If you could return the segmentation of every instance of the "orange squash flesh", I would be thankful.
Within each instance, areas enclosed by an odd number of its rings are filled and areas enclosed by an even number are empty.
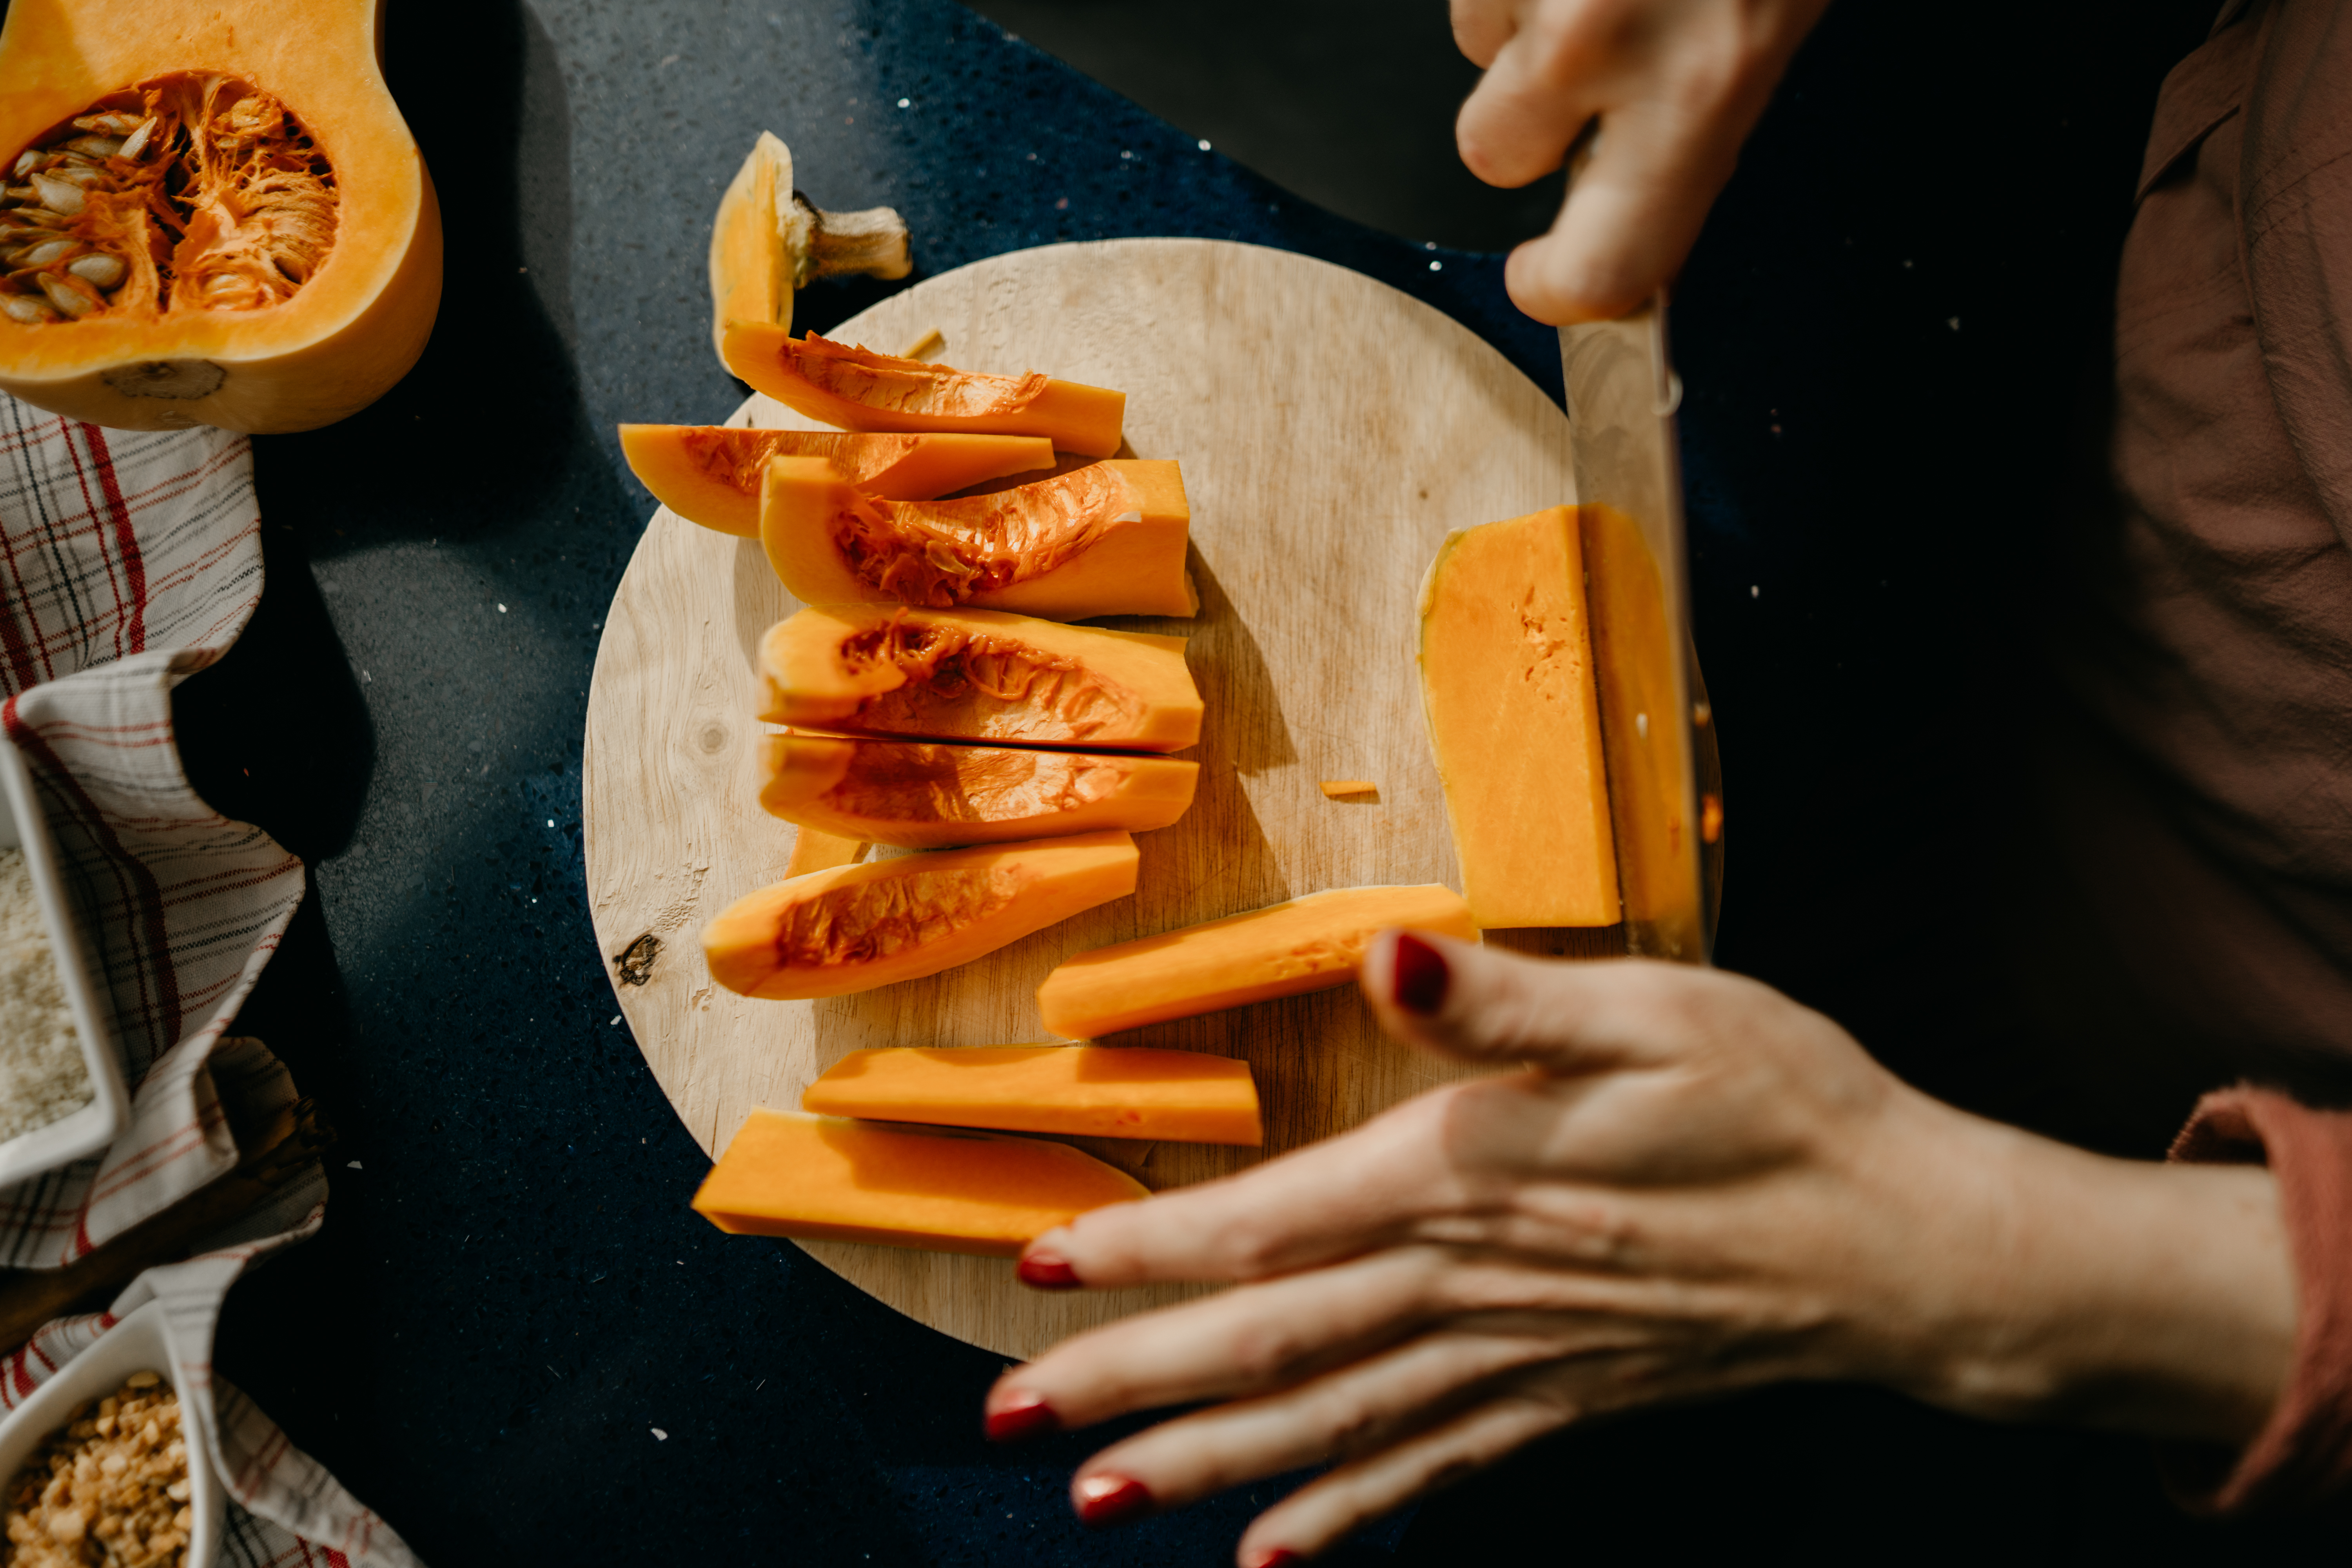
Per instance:
[[[856,864],[865,858],[871,842],[859,837],[837,835],[804,826],[797,834],[784,872],[788,879],[814,872]]]
[[[380,70],[377,0],[311,0],[293,22],[281,0],[159,0],[144,5],[100,5],[83,0],[15,0],[0,31],[0,160],[8,163],[96,110],[149,113],[142,88],[158,95],[157,129],[95,163],[103,186],[69,216],[86,242],[126,263],[124,279],[65,302],[79,319],[26,320],[0,310],[0,388],[49,411],[113,427],[158,430],[204,424],[247,433],[308,430],[353,414],[386,391],[420,356],[434,322],[441,284],[441,228],[431,182]],[[142,216],[142,190],[186,226],[177,234]]]
[[[827,459],[858,489],[894,500],[925,500],[1010,474],[1054,466],[1052,443],[1038,437],[968,435],[873,435],[635,424],[618,426],[623,452],[633,471],[663,505],[690,521],[730,535],[759,537],[761,485],[770,458],[781,456]]]
[[[820,212],[795,186],[794,162],[789,146],[764,130],[722,194],[713,219],[709,252],[709,275],[713,310],[713,349],[724,361],[724,330],[730,321],[748,321],[791,328],[796,290],[819,278],[860,274],[892,279],[907,277],[912,265],[905,223],[892,208],[840,213]]]
[[[1184,638],[1060,624],[999,612],[850,605],[807,608],[771,628],[760,646],[767,703],[760,718],[786,725],[860,734],[1007,742],[1050,747],[1173,752],[1197,743],[1202,715],[1202,701],[1183,662]]]
[[[758,1109],[740,1129],[692,1200],[692,1207],[725,1232],[847,1241],[1011,1258],[1036,1237],[1090,1209],[1148,1196],[1147,1190],[1125,1173],[1066,1144],[988,1133],[883,1127],[803,1113]]]
[[[851,994],[943,972],[1135,889],[1138,855],[1129,834],[1105,832],[890,858],[799,876],[741,898],[706,925],[701,936],[709,973],[717,983],[740,994],[772,999],[804,999]]]
[[[1175,461],[1109,461],[1091,464],[1033,483],[979,496],[912,503],[869,498],[836,466],[820,458],[780,457],[768,465],[761,514],[761,535],[772,565],[788,591],[806,604],[897,602],[944,608],[962,605],[1066,619],[1115,615],[1193,616],[1199,607],[1185,570],[1190,513]]]
[[[1345,984],[1355,978],[1370,939],[1383,928],[1401,927],[1470,940],[1479,933],[1462,898],[1441,885],[1356,888],[1326,891],[1229,918],[1078,954],[1052,971],[1036,994],[1045,1026],[1055,1034],[1083,1038]]]
[[[1197,1052],[1080,1046],[855,1050],[822,1075],[803,1095],[803,1110],[822,1114],[908,1122],[1065,1134],[1254,1146],[1264,1142],[1258,1098],[1248,1063]]]
[[[713,349],[723,358],[724,327],[729,321],[748,320],[790,326],[798,279],[783,237],[795,215],[787,210],[793,184],[790,149],[771,132],[763,132],[723,193],[714,218],[708,268],[713,301]]]
[[[1577,512],[1557,507],[1520,518],[1451,533],[1434,561],[1423,594],[1419,660],[1428,720],[1470,909],[1482,928],[1607,926],[1619,920],[1620,903]]]
[[[1197,784],[1198,763],[1160,757],[790,734],[765,738],[761,805],[771,814],[800,825],[802,835],[866,840],[908,848],[936,848],[1114,829],[1140,832],[1170,826],[1190,806]]]
[[[846,429],[878,432],[961,432],[1046,437],[1057,448],[1099,458],[1112,457],[1121,446],[1125,394],[1050,378],[1034,371],[1017,377],[983,374],[833,342],[813,332],[796,341],[786,327],[748,321],[730,321],[722,335],[722,355],[732,373],[759,391],[811,418]]]

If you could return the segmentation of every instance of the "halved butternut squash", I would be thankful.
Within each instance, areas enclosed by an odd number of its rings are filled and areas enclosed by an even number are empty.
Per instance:
[[[377,0],[315,0],[292,22],[281,0],[159,0],[148,5],[15,0],[0,30],[0,150],[10,173],[0,193],[0,388],[49,411],[110,426],[154,430],[205,424],[242,432],[289,432],[321,426],[366,406],[404,374],[422,352],[435,318],[441,283],[441,229],[431,182],[380,70]]]
[[[1448,534],[1425,579],[1421,605],[1419,661],[1427,718],[1470,909],[1482,928],[1607,926],[1619,919],[1619,894],[1578,516],[1574,508],[1555,508]]]
[[[1082,1038],[1336,986],[1354,980],[1371,938],[1383,928],[1401,927],[1472,940],[1479,933],[1463,898],[1443,885],[1360,887],[1315,894],[1249,912],[1079,954],[1054,969],[1036,993],[1045,1026],[1055,1034]]]
[[[1135,889],[1138,853],[1126,832],[1103,833],[909,856],[818,871],[768,887],[737,900],[703,928],[702,940],[709,973],[719,984],[740,994],[772,999],[803,999],[851,994],[940,973]]]
[[[692,1199],[693,1209],[725,1232],[846,1241],[1013,1258],[1034,1237],[1093,1208],[1148,1196],[1148,1190],[1123,1173],[1067,1144],[991,1133],[890,1127],[764,1108],[752,1111]]]
[[[753,388],[810,417],[845,429],[882,432],[951,431],[1046,437],[1060,449],[1099,458],[1112,457],[1121,446],[1125,394],[1054,379],[1034,371],[1017,377],[979,374],[837,343],[811,332],[803,340],[793,339],[789,327],[739,320],[729,323],[722,333],[722,358],[733,373]]]
[[[1255,1146],[1264,1142],[1258,1097],[1247,1062],[1197,1052],[1081,1046],[1024,1046],[950,1048],[895,1048],[853,1051],[820,1076],[803,1095],[802,1109],[821,1114],[908,1122],[1067,1134]]]
[[[623,452],[633,471],[661,503],[688,521],[724,533],[758,538],[761,486],[769,459],[782,456],[828,459],[856,489],[895,500],[926,500],[1005,475],[1054,466],[1053,446],[1042,437],[961,435],[872,435],[625,423],[618,427]]]
[[[850,605],[807,608],[770,628],[760,647],[767,700],[761,719],[795,727],[888,736],[1004,742],[1031,745],[1173,752],[1198,742],[1202,702],[1183,661],[1184,638],[1066,625],[999,612]]]
[[[772,564],[787,590],[806,604],[895,602],[944,608],[962,605],[1066,619],[1115,615],[1193,616],[1199,605],[1185,569],[1189,513],[1177,462],[1136,460],[1096,462],[1035,482],[978,496],[912,503],[870,498],[838,467],[820,457],[779,457],[769,463],[761,509],[761,536]]]
[[[1162,757],[790,734],[765,737],[761,805],[771,814],[799,825],[803,838],[814,833],[915,848],[936,848],[1114,829],[1138,833],[1170,826],[1190,806],[1197,783],[1198,763]]]

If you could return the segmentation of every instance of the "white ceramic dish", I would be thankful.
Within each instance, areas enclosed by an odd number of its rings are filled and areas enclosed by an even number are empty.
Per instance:
[[[0,1424],[0,1488],[5,1488],[46,1437],[64,1426],[79,1405],[113,1394],[132,1372],[154,1371],[177,1388],[164,1332],[163,1303],[152,1301],[131,1312],[42,1385]],[[192,1525],[183,1568],[213,1568],[225,1520],[226,1507],[221,1485],[202,1438],[184,1430],[191,1489]]]
[[[88,952],[60,878],[53,841],[36,802],[23,760],[13,744],[0,737],[0,846],[21,846],[69,1005],[95,1096],[88,1105],[53,1122],[0,1142],[0,1189],[103,1150],[123,1131],[130,1119],[130,1102],[115,1044],[110,1009],[94,984]]]

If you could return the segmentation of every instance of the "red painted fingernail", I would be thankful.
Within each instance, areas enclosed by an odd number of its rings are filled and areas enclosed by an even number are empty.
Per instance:
[[[1247,1568],[1292,1568],[1306,1562],[1305,1558],[1290,1549],[1276,1547],[1252,1558]]]
[[[1043,1396],[1031,1393],[1017,1393],[985,1415],[985,1435],[991,1441],[1008,1442],[1059,1431],[1059,1418]]]
[[[1394,947],[1392,964],[1392,996],[1397,1006],[1423,1016],[1433,1015],[1444,1005],[1450,984],[1450,969],[1443,954],[1431,944],[1410,932],[1399,932]]]
[[[1081,1282],[1072,1266],[1061,1257],[1049,1251],[1033,1250],[1024,1255],[1019,1260],[1016,1270],[1017,1278],[1024,1283],[1038,1289],[1059,1290],[1078,1289]]]
[[[1101,1527],[1121,1522],[1150,1510],[1153,1500],[1148,1488],[1131,1478],[1107,1473],[1089,1476],[1076,1482],[1074,1489],[1077,1515],[1082,1522],[1092,1527]]]

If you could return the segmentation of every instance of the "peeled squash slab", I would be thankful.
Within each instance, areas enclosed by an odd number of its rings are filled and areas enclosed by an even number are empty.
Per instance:
[[[1346,984],[1356,977],[1371,937],[1391,926],[1475,941],[1479,931],[1463,898],[1441,885],[1356,888],[1322,892],[1233,917],[1079,954],[1053,970],[1036,993],[1045,1026],[1057,1035],[1086,1037]]]
[[[1200,768],[1192,762],[1150,756],[1081,753],[1010,747],[880,741],[793,734],[765,738],[761,805],[771,814],[800,825],[803,837],[833,836],[911,848],[935,848],[1114,829],[1139,832],[1168,826],[1183,815],[1193,797]]]
[[[1057,448],[1102,458],[1113,456],[1121,446],[1125,394],[1050,378],[1034,370],[1018,377],[978,374],[836,343],[811,332],[802,341],[792,338],[788,326],[761,325],[740,318],[725,330],[720,355],[734,374],[770,397],[814,419],[846,429],[882,432],[961,432],[1047,437]]]
[[[442,237],[432,182],[380,72],[377,0],[311,0],[294,21],[280,0],[162,0],[137,5],[90,0],[15,0],[0,32],[0,154],[9,172],[0,194],[0,388],[44,409],[110,427],[159,430],[203,424],[251,434],[299,431],[335,422],[374,402],[418,359],[433,325],[441,285]]]
[[[730,322],[742,321],[789,331],[795,291],[818,278],[862,273],[887,279],[906,277],[912,268],[908,230],[897,211],[887,207],[841,213],[821,212],[795,189],[792,153],[774,134],[763,131],[723,195],[714,219],[709,265],[713,307],[713,343],[725,363],[724,335]]]
[[[1006,475],[1054,466],[1052,443],[1038,437],[960,435],[868,435],[625,423],[618,427],[623,451],[634,472],[663,505],[688,521],[730,535],[759,537],[761,487],[770,459],[780,456],[826,459],[856,489],[894,500],[925,500]]]
[[[803,1110],[822,1114],[896,1121],[1066,1134],[1255,1146],[1263,1142],[1258,1096],[1247,1062],[1195,1052],[1071,1046],[900,1048],[854,1051],[825,1071],[802,1096]]]
[[[1134,892],[1139,855],[1126,832],[1108,832],[891,858],[799,876],[739,900],[704,927],[702,940],[709,973],[718,984],[740,994],[770,999],[805,999],[850,994],[941,973],[1104,902]]]
[[[933,610],[850,605],[805,609],[769,629],[760,647],[767,702],[761,719],[800,729],[1049,746],[1173,752],[1198,742],[1203,705],[1183,661],[1184,638],[1058,624],[1000,612]]]
[[[1177,462],[1136,460],[1096,462],[1038,481],[978,496],[906,503],[867,497],[837,466],[821,458],[780,457],[769,464],[761,510],[761,535],[772,565],[788,591],[806,604],[893,602],[942,608],[966,605],[1064,619],[1118,615],[1193,616],[1199,607],[1185,569],[1189,513]]]
[[[1125,1173],[1066,1144],[987,1133],[878,1127],[827,1117],[759,1108],[738,1131],[692,1200],[692,1207],[725,1232],[836,1240],[1013,1258],[1034,1237],[1093,1208],[1148,1196],[1148,1191]]]
[[[1425,707],[1470,909],[1482,928],[1607,926],[1620,919],[1620,903],[1577,512],[1559,506],[1520,518],[1450,533],[1441,547],[1423,591],[1419,658]]]

